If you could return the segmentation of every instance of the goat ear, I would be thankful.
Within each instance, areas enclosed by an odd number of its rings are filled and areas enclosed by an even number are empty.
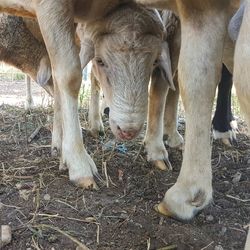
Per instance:
[[[39,66],[37,74],[36,81],[41,87],[45,86],[51,77],[52,76],[51,67],[50,61],[48,56],[44,56],[41,60]]]
[[[89,62],[94,58],[94,46],[92,42],[93,41],[85,40],[83,41],[81,41],[81,47],[79,57],[80,55],[81,69],[84,69]]]
[[[171,65],[171,61],[170,56],[169,47],[167,42],[164,42],[162,47],[162,51],[160,59],[160,63],[158,67],[159,67],[161,74],[162,79],[168,82],[169,86],[172,90],[175,90],[175,87],[173,81],[173,77]]]

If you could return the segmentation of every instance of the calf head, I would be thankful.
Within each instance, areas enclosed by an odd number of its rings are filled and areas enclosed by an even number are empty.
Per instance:
[[[173,86],[171,68],[169,56],[168,46],[164,39],[164,28],[160,18],[157,12],[143,8],[133,4],[125,5],[108,14],[104,19],[88,23],[83,27],[79,27],[78,34],[81,39],[81,49],[80,56],[83,69],[92,58],[93,68],[93,72],[100,83],[105,96],[105,99],[110,109],[109,120],[112,131],[117,138],[129,140],[135,138],[139,133],[142,128],[147,116],[148,96],[148,87],[151,76],[154,70],[158,69],[159,77],[166,78],[166,84]]]

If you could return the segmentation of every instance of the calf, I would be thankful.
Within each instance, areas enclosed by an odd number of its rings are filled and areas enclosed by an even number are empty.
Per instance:
[[[0,0],[0,11],[4,11],[18,15],[23,15],[37,18],[49,55],[53,71],[54,87],[54,119],[52,141],[52,152],[61,155],[61,168],[68,167],[70,179],[81,187],[87,188],[96,186],[93,176],[97,174],[97,169],[93,161],[86,151],[83,145],[77,111],[77,99],[81,81],[81,71],[77,48],[74,39],[75,32],[74,21],[81,22],[87,21],[85,28],[86,34],[81,41],[81,62],[83,67],[93,58],[94,69],[100,80],[105,85],[103,89],[110,108],[110,122],[113,133],[118,137],[124,139],[132,139],[139,133],[147,114],[148,84],[151,74],[159,84],[154,84],[154,89],[161,88],[161,93],[167,93],[168,85],[173,86],[168,53],[168,45],[163,39],[164,29],[155,12],[143,9],[130,1],[109,0],[101,3],[96,0],[79,0],[75,1],[69,0],[51,1],[29,0],[16,0],[12,1]],[[115,14],[114,9],[120,10]],[[121,24],[126,24],[122,29]]]

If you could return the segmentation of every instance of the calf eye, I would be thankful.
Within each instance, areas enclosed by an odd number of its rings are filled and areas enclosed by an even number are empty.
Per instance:
[[[104,66],[105,65],[101,58],[96,58],[96,63],[100,66]]]

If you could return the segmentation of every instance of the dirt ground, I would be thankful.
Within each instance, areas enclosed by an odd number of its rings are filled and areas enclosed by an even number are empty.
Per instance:
[[[0,105],[0,225],[7,224],[12,227],[12,242],[2,248],[19,250],[34,249],[74,249],[82,243],[90,249],[111,250],[134,249],[152,250],[185,249],[243,249],[246,238],[247,226],[250,220],[250,140],[244,133],[246,128],[240,120],[238,142],[231,149],[218,142],[214,142],[212,159],[213,173],[214,202],[191,221],[187,223],[180,222],[170,218],[163,218],[153,210],[153,206],[163,198],[165,191],[175,183],[180,169],[182,157],[181,151],[174,149],[168,149],[171,163],[175,169],[171,172],[164,172],[156,169],[147,161],[142,148],[142,139],[108,148],[106,143],[113,139],[106,120],[105,125],[105,135],[97,139],[90,136],[87,131],[83,130],[84,141],[88,151],[94,159],[104,182],[97,181],[99,186],[99,191],[84,191],[69,182],[67,172],[58,172],[59,160],[50,156],[52,110],[48,109],[36,109],[30,113],[21,108],[4,105]],[[80,114],[82,126],[86,126],[87,110],[81,109]],[[30,136],[36,129],[39,130],[34,139],[29,142]],[[179,131],[184,132],[184,120],[180,121]]]

